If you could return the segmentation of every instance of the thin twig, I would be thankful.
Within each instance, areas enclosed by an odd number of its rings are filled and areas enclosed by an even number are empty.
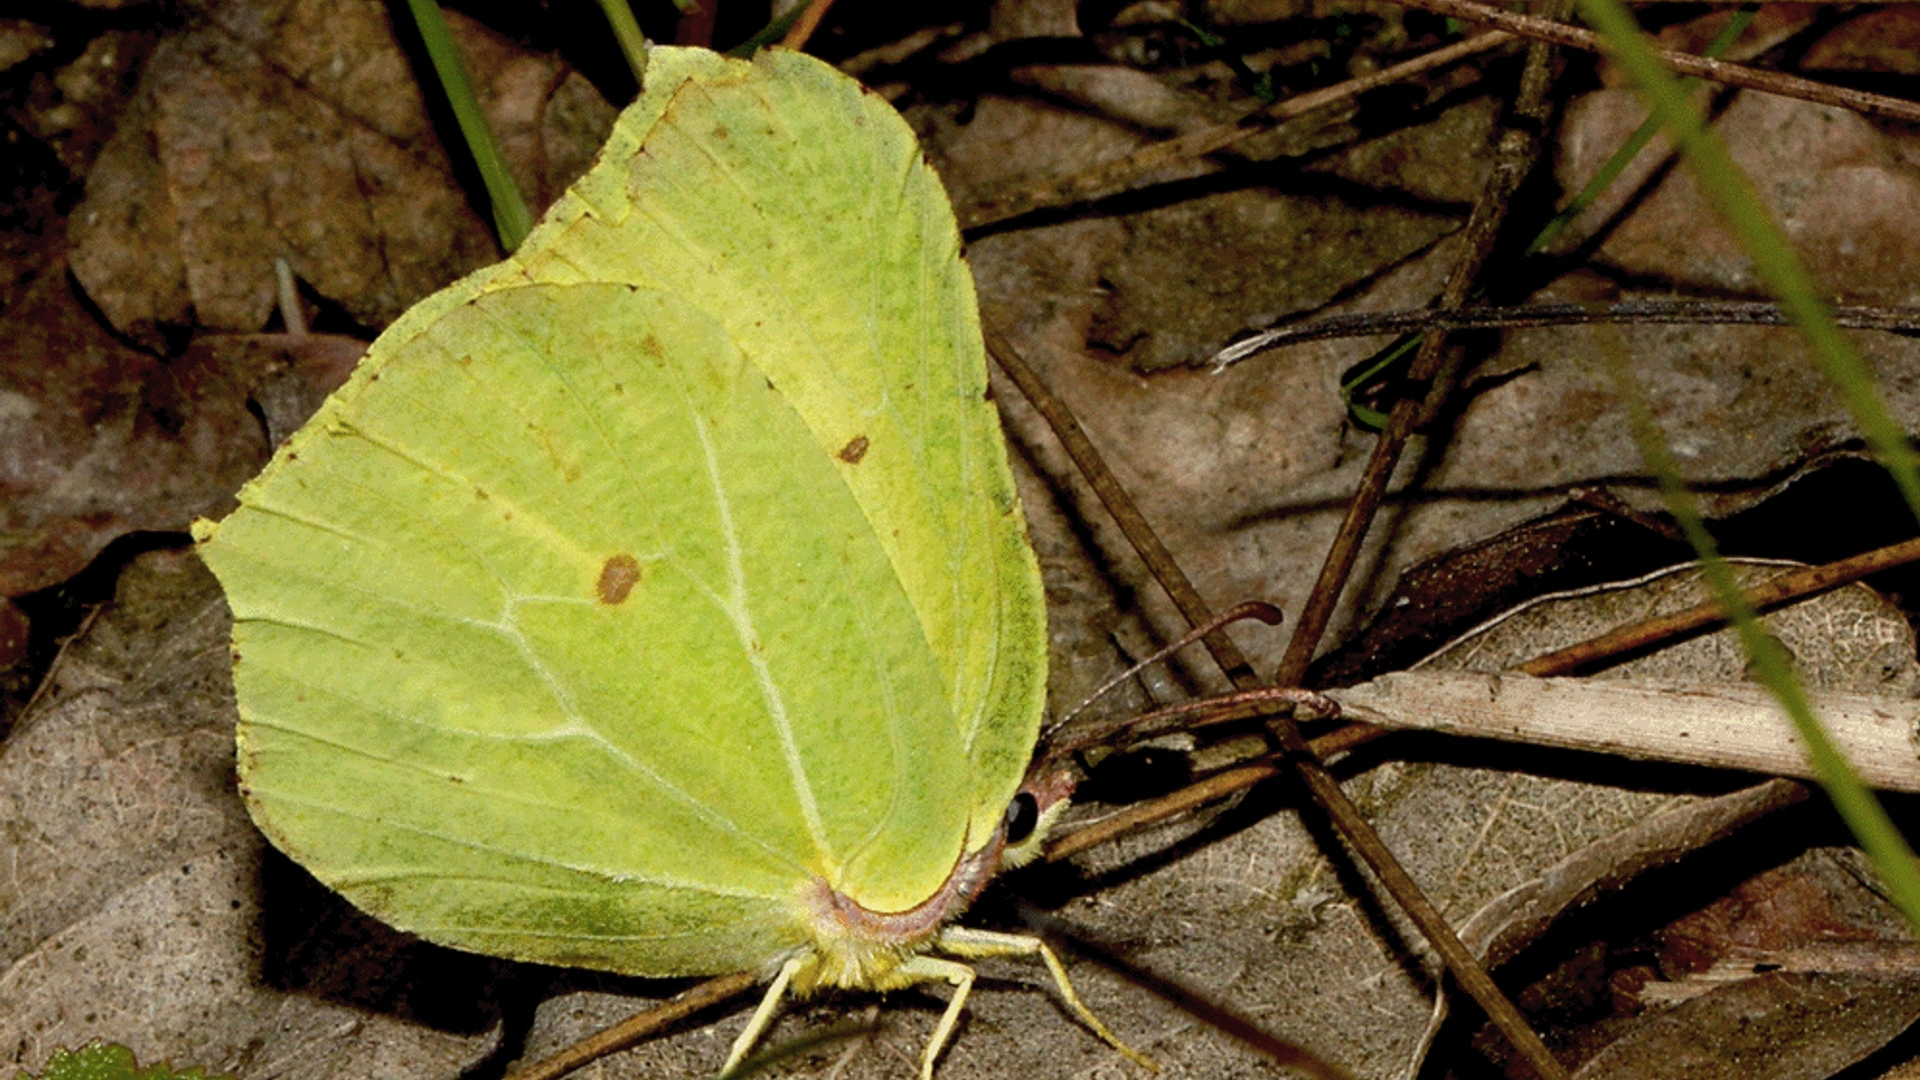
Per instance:
[[[1046,851],[1048,860],[1065,858],[1131,830],[1174,818],[1210,801],[1235,794],[1279,775],[1279,768],[1270,759],[1232,769],[1058,838]],[[1542,676],[1569,674],[1630,652],[1643,652],[1671,639],[1725,621],[1717,603],[1708,603],[1677,613],[1653,617],[1527,661],[1513,669],[1521,673]],[[1920,560],[1919,537],[1818,566],[1789,570],[1748,589],[1746,599],[1757,610],[1773,610],[1875,574]],[[1323,760],[1384,736],[1388,730],[1355,720],[1310,740],[1309,745]],[[1264,715],[1273,707],[1268,701],[1235,707],[1229,696],[1195,703],[1208,706],[1205,716],[1186,726],[1191,727]]]
[[[1046,422],[1148,568],[1191,626],[1206,625],[1215,616],[1107,466],[1071,411],[1029,367],[1019,352],[993,326],[982,326],[988,351]],[[1236,685],[1258,681],[1248,660],[1223,630],[1203,638],[1218,665]]]
[[[1602,305],[1559,302],[1500,307],[1466,307],[1451,311],[1416,309],[1334,315],[1265,331],[1223,348],[1213,359],[1214,371],[1224,370],[1263,351],[1320,340],[1440,330],[1528,328],[1594,324],[1727,325],[1785,326],[1791,324],[1775,303],[1755,301],[1639,300]],[[1849,306],[1833,309],[1838,324],[1844,328],[1906,333],[1920,332],[1920,306]]]
[[[753,988],[758,981],[751,972],[738,972],[707,980],[664,1002],[660,1003],[536,1063],[508,1074],[505,1080],[554,1080],[599,1059],[637,1044],[662,1029],[706,1008],[744,993]]]
[[[1307,744],[1291,719],[1281,719],[1272,726],[1299,779],[1437,952],[1461,988],[1473,997],[1496,1027],[1544,1080],[1561,1080],[1568,1074],[1432,903],[1428,900]],[[1418,424],[1439,409],[1457,382],[1463,353],[1445,348],[1445,332],[1425,336],[1411,366],[1411,377],[1432,387],[1425,400],[1405,399],[1394,407],[1291,638],[1275,681],[1281,685],[1299,684],[1337,604],[1406,442]],[[1538,131],[1548,113],[1548,50],[1537,44],[1531,48],[1513,109],[1516,122],[1502,134],[1492,175],[1465,229],[1466,252],[1455,266],[1436,306],[1444,311],[1463,307],[1491,251],[1511,198],[1539,155]]]
[[[1189,730],[1230,719],[1277,716],[1296,707],[1305,708],[1319,718],[1340,716],[1340,706],[1326,695],[1305,688],[1265,686],[1212,697],[1195,699],[1098,725],[1077,733],[1074,739],[1049,748],[1049,762],[1063,758],[1087,747],[1111,742],[1123,731],[1147,737],[1164,730]],[[1195,722],[1173,726],[1168,721],[1192,717],[1201,713],[1205,718]]]
[[[1246,601],[1198,626],[1176,640],[1105,681],[1078,704],[1042,730],[1039,742],[1047,744],[1049,756],[1068,753],[1112,735],[1117,730],[1156,718],[1158,713],[1151,713],[1126,719],[1119,727],[1102,725],[1096,733],[1080,732],[1071,743],[1050,745],[1052,738],[1095,702],[1119,685],[1133,678],[1146,668],[1163,661],[1194,643],[1236,622],[1253,619],[1275,627],[1283,621],[1283,614],[1279,608],[1263,601]],[[1174,709],[1184,708],[1193,703],[1186,703]]]
[[[1516,670],[1534,676],[1564,675],[1628,653],[1640,651],[1667,640],[1727,623],[1727,616],[1717,601],[1710,601],[1690,608],[1639,622],[1528,661]],[[1747,601],[1756,612],[1766,611],[1822,593],[1882,571],[1920,560],[1920,538],[1915,538],[1827,564],[1787,571],[1745,591]]]
[[[1866,115],[1920,124],[1920,103],[1843,87],[1782,73],[1670,50],[1656,49],[1653,53],[1674,72],[1762,92],[1834,106]],[[1596,52],[1608,52],[1608,46],[1597,33],[1532,15],[1521,14],[1471,0],[1397,0],[1404,5],[1494,27],[1538,41]]]
[[[1044,859],[1051,862],[1063,860],[1146,826],[1169,820],[1279,777],[1287,771],[1275,755],[1229,769],[1154,800],[1146,802],[1061,835],[1046,846]],[[1308,746],[1324,760],[1386,735],[1387,730],[1354,722],[1308,741]]]
[[[833,0],[812,0],[789,29],[781,43],[783,47],[794,50],[803,49],[832,5]]]
[[[1421,419],[1439,407],[1455,380],[1443,370],[1447,366],[1446,333],[1441,329],[1424,337],[1408,374],[1414,385],[1432,386],[1426,400],[1404,399],[1397,403],[1375,447],[1320,573],[1298,618],[1275,680],[1283,685],[1299,684],[1326,629],[1404,448]],[[1537,124],[1538,116],[1524,128],[1512,128],[1503,135],[1490,182],[1476,205],[1465,232],[1466,252],[1453,270],[1435,307],[1448,313],[1463,308],[1474,281],[1490,254],[1510,198],[1538,155],[1538,138],[1529,133]],[[1529,100],[1527,113],[1545,114],[1544,88],[1537,102]]]
[[[1310,794],[1424,934],[1461,985],[1545,1080],[1562,1080],[1566,1074],[1522,1016],[1463,945],[1314,754],[1291,719],[1281,719],[1274,725],[1286,758]],[[1213,615],[1099,456],[1070,410],[1038,379],[1013,347],[991,326],[984,331],[989,352],[1040,412],[1150,569],[1191,625],[1204,625]],[[1205,639],[1216,660],[1238,688],[1253,689],[1259,681],[1238,648],[1221,632]],[[1495,169],[1500,208],[1527,168],[1511,149],[1501,157],[1510,167]],[[1298,674],[1278,680],[1281,686],[1298,684]],[[1491,248],[1492,230],[1484,225],[1486,250]],[[1464,300],[1467,286],[1461,287],[1452,307]],[[1533,97],[1544,100],[1544,77]],[[1545,70],[1543,58],[1528,70]],[[1484,251],[1471,262],[1475,268],[1484,260]],[[1476,222],[1488,216],[1476,209]],[[1518,146],[1511,136],[1503,146]]]
[[[1145,146],[1124,156],[1047,183],[999,197],[990,196],[959,213],[963,229],[975,229],[1039,210],[1070,206],[1126,191],[1139,179],[1174,165],[1195,160],[1250,138],[1273,131],[1276,125],[1303,117],[1382,86],[1410,79],[1512,41],[1513,35],[1495,30],[1436,50],[1415,59],[1331,86],[1308,92],[1251,111],[1237,121],[1209,127]]]

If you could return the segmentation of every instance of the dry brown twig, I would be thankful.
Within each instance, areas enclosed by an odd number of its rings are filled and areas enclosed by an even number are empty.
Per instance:
[[[1729,619],[1718,602],[1709,602],[1622,628],[1531,660],[1517,669],[1520,673],[1537,676],[1563,675],[1694,632],[1726,625]],[[1746,591],[1747,601],[1756,614],[1820,594],[1880,572],[1920,560],[1920,539],[1912,539],[1818,566],[1806,567],[1782,573]]]
[[[1279,717],[1272,724],[1284,752],[1283,759],[1313,799],[1429,941],[1461,987],[1469,993],[1537,1073],[1548,1080],[1562,1080],[1567,1074],[1529,1025],[1414,882],[1304,740],[1290,717]],[[1041,413],[1161,584],[1192,626],[1205,625],[1214,616],[1098,455],[1068,408],[1038,379],[1010,343],[989,326],[986,331],[989,352]],[[1262,688],[1249,663],[1223,632],[1204,639],[1217,662],[1239,689],[1250,691]],[[1492,201],[1503,207],[1513,186],[1497,186]],[[1496,177],[1510,176],[1514,187],[1525,169],[1496,170]],[[1278,685],[1296,684],[1299,677],[1287,678],[1283,672]],[[1544,72],[1544,58],[1531,67]],[[1336,597],[1344,572],[1334,585]]]
[[[1513,35],[1496,30],[1444,47],[1398,65],[1249,111],[1239,121],[1212,126],[1148,145],[1123,156],[1061,178],[983,200],[959,212],[962,228],[969,231],[1037,211],[1076,205],[1129,190],[1135,182],[1177,164],[1193,161],[1274,129],[1276,125],[1307,116],[1377,88],[1410,79],[1492,49],[1513,40]]]
[[[1042,416],[1151,573],[1193,627],[1212,622],[1214,614],[1096,450],[1070,409],[1039,379],[1012,344],[994,326],[982,322],[989,354]],[[1251,664],[1222,630],[1203,638],[1220,669],[1237,685],[1258,683]]]
[[[598,1059],[635,1045],[671,1025],[704,1009],[745,993],[758,985],[757,973],[737,972],[706,980],[671,998],[529,1066],[509,1073],[505,1080],[555,1080]]]
[[[781,43],[783,47],[796,50],[802,49],[817,29],[827,11],[831,6],[834,0],[811,0],[788,30]]]
[[[1865,115],[1920,124],[1920,103],[1829,84],[1806,78],[1666,49],[1655,49],[1656,55],[1674,72],[1728,85],[1839,107]],[[1535,15],[1522,14],[1472,0],[1396,0],[1403,5],[1501,29],[1528,39],[1595,52],[1608,52],[1605,41],[1594,32]]]
[[[1429,331],[1435,329],[1520,329],[1604,323],[1620,324],[1788,326],[1789,322],[1777,304],[1769,302],[1636,299],[1605,305],[1558,302],[1499,307],[1472,307],[1449,311],[1420,309],[1332,315],[1271,329],[1233,343],[1214,356],[1212,366],[1218,372],[1261,353],[1290,345],[1330,339]],[[1920,331],[1920,307],[1839,306],[1831,310],[1836,323],[1843,328],[1905,333]]]
[[[1130,831],[1171,819],[1213,801],[1234,795],[1281,775],[1281,767],[1271,758],[1240,765],[1150,802],[1143,803],[1066,834],[1049,845],[1046,856],[1049,860],[1065,859]],[[1567,674],[1596,666],[1630,653],[1637,653],[1682,636],[1726,625],[1726,616],[1717,603],[1707,603],[1618,628],[1518,665],[1515,672],[1539,676]],[[1825,564],[1786,571],[1746,590],[1746,601],[1757,611],[1765,612],[1811,598],[1879,572],[1920,561],[1920,539],[1904,541]],[[1310,740],[1310,747],[1325,759],[1389,734],[1388,730],[1363,722],[1351,722]],[[1257,716],[1270,706],[1264,703],[1244,708],[1218,707],[1197,722],[1202,725]],[[1195,705],[1224,706],[1228,703],[1215,701]]]

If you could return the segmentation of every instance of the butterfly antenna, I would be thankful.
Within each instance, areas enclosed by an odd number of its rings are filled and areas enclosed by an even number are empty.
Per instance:
[[[1311,710],[1317,720],[1340,716],[1342,711],[1337,701],[1317,691],[1299,687],[1270,686],[1192,700],[1130,717],[1122,724],[1116,725],[1114,730],[1150,727],[1161,722],[1210,713],[1220,717],[1239,709],[1270,707],[1279,704],[1303,706]],[[1063,745],[1057,753],[1072,751],[1100,740],[1102,735]]]
[[[1044,730],[1040,736],[1043,743],[1112,689],[1132,678],[1146,668],[1161,662],[1183,648],[1236,622],[1254,618],[1268,625],[1279,625],[1284,617],[1282,611],[1275,605],[1261,601],[1248,601],[1240,604],[1204,624],[1193,629],[1176,641],[1145,658],[1103,684],[1084,700]]]

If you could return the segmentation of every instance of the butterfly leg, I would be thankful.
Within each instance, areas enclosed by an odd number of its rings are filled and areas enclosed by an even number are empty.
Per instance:
[[[1080,1020],[1106,1042],[1132,1061],[1152,1071],[1157,1071],[1157,1066],[1151,1059],[1126,1045],[1092,1012],[1075,991],[1062,964],[1054,950],[1039,938],[963,927],[947,927],[939,933],[936,944],[942,952],[974,959],[998,956],[1039,956],[1048,969],[1064,1001]]]
[[[970,967],[956,961],[939,959],[922,954],[911,957],[902,963],[893,973],[903,982],[921,982],[948,981],[956,988],[953,996],[924,1051],[922,1061],[922,1080],[933,1080],[934,1065],[956,1026],[975,979],[975,971]]]
[[[796,956],[787,960],[780,969],[750,1020],[735,1041],[720,1074],[722,1078],[729,1077],[769,1026],[789,986],[808,958],[804,956]]]

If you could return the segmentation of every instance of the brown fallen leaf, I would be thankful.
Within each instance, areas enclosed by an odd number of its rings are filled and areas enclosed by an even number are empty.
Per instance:
[[[6,362],[0,364],[0,443],[9,451],[0,457],[0,595],[17,596],[71,577],[113,538],[133,530],[183,530],[193,517],[223,505],[235,487],[264,463],[267,448],[258,423],[247,411],[245,375],[206,351],[191,352],[170,364],[130,347],[108,334],[69,286],[67,275],[55,272],[39,276],[19,303],[0,314],[0,341],[5,341]]]
[[[1894,5],[1882,8],[1867,8],[1855,17],[1834,28],[1809,47],[1802,62],[1809,69],[1831,71],[1882,72],[1909,75],[1920,74],[1920,19],[1909,5]]]
[[[423,295],[499,255],[489,229],[475,212],[432,128],[415,73],[396,42],[386,6],[367,0],[223,0],[206,5],[204,24],[164,38],[152,53],[133,103],[91,172],[70,226],[73,274],[119,332],[156,348],[191,325],[244,333],[264,329],[274,302],[273,257],[285,257],[298,277],[365,327],[382,327]],[[513,172],[531,203],[542,206],[586,167],[611,122],[613,111],[584,80],[550,57],[526,53],[469,20],[450,17]]]
[[[115,599],[71,649],[55,687],[8,737],[0,765],[0,988],[0,1065],[37,1064],[54,1048],[104,1038],[126,1044],[144,1061],[171,1058],[242,1076],[326,1080],[342,1077],[456,1077],[486,1058],[499,1030],[475,995],[490,962],[423,947],[354,914],[268,849],[244,811],[232,781],[234,709],[228,663],[229,618],[217,584],[189,550],[142,555],[123,572]]]
[[[1705,1080],[1825,1080],[1877,1050],[1920,1018],[1920,978],[1888,979],[1865,975],[1775,972],[1715,989],[1635,1026],[1630,1033],[1605,1047],[1575,1073],[1575,1080],[1598,1080],[1602,1077]]]
[[[1756,182],[1761,197],[1794,238],[1799,255],[1837,303],[1910,304],[1920,299],[1920,260],[1913,231],[1903,225],[1920,212],[1920,181],[1908,161],[1912,139],[1889,136],[1861,117],[1839,109],[1758,93],[1736,95],[1714,123],[1736,161]],[[1557,243],[1568,247],[1592,240],[1603,227],[1597,259],[1629,274],[1650,275],[1695,288],[1747,291],[1760,288],[1749,260],[1717,224],[1684,168],[1657,176],[1657,186],[1620,222],[1611,221],[1646,183],[1668,153],[1665,142],[1656,140],[1598,202],[1575,222]],[[1646,115],[1627,88],[1597,91],[1574,102],[1568,110],[1560,168],[1562,184],[1577,191]]]

